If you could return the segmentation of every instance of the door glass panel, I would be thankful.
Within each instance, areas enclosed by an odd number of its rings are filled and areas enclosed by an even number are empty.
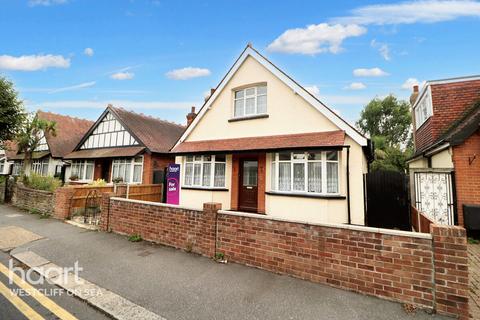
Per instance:
[[[247,187],[250,186],[257,186],[258,162],[256,161],[244,161],[243,164],[243,186]]]

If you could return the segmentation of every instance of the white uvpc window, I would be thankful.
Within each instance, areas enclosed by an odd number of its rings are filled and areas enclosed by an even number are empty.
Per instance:
[[[109,147],[113,147],[135,145],[139,144],[122,125],[111,113],[108,113],[97,126],[90,135],[80,148],[81,149],[102,148]]]
[[[297,151],[295,152],[282,152],[273,154],[273,158],[271,172],[271,190],[276,191],[290,193],[309,193],[330,195],[339,193],[339,151],[309,151],[307,152]]]
[[[185,157],[185,161],[184,186],[214,188],[225,188],[226,155],[192,155]]]
[[[428,88],[425,93],[421,98],[421,99],[416,106],[414,111],[415,113],[415,121],[416,129],[418,129],[421,125],[427,121],[429,117],[433,115],[433,111],[431,99],[430,89]]]
[[[234,92],[234,118],[250,116],[255,115],[266,114],[267,110],[267,85],[262,85],[260,86],[256,86],[243,89]]]
[[[118,180],[119,181],[129,183],[142,183],[143,167],[143,158],[141,155],[140,157],[130,158],[117,159],[113,160],[112,165],[112,181]]]
[[[71,173],[70,177],[75,177],[79,180],[82,181],[91,181],[93,180],[94,170],[94,161],[92,160],[82,160],[78,161],[73,161],[72,164],[71,169]]]
[[[17,161],[13,163],[12,175],[16,176],[20,175],[23,165],[23,161]]]
[[[47,176],[48,174],[48,169],[49,159],[48,158],[41,160],[42,159],[36,160],[34,160],[31,164],[31,172],[35,174],[43,176]]]

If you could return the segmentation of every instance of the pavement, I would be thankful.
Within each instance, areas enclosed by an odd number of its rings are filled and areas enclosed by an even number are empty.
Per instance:
[[[469,298],[469,308],[470,314],[472,319],[480,319],[480,244],[468,244],[469,266],[469,281],[470,285]]]
[[[42,219],[8,206],[0,205],[0,228],[7,226],[19,226],[43,238],[23,244],[13,249],[10,253],[16,255],[30,251],[59,266],[73,266],[77,260],[82,268],[81,277],[153,312],[167,319],[332,319],[390,319],[450,319],[437,315],[430,315],[420,310],[413,314],[405,313],[401,304],[338,289],[233,263],[219,264],[210,259],[171,248],[144,242],[131,243],[123,236],[107,233],[82,229],[53,219]]]

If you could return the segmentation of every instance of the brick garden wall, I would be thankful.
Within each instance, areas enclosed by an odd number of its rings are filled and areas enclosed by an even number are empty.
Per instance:
[[[187,209],[183,207],[114,198],[105,195],[102,204],[102,229],[128,235],[139,234],[147,240],[202,254],[211,258],[216,252],[222,252],[229,261],[260,268],[270,271],[382,298],[416,305],[446,314],[468,318],[468,281],[466,235],[463,228],[432,225],[430,234],[425,234],[347,225],[310,224],[271,218],[263,215],[220,211],[220,204],[206,203],[203,211]]]
[[[3,203],[5,200],[5,190],[6,186],[5,182],[1,182],[0,185],[0,203]]]
[[[27,210],[37,210],[43,213],[53,214],[54,210],[55,197],[53,192],[38,190],[27,188],[21,184],[17,184],[13,188],[12,204],[17,207]]]

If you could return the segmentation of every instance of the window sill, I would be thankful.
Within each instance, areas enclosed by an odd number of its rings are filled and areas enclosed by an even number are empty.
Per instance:
[[[334,194],[330,195],[317,194],[299,193],[293,193],[270,191],[266,192],[265,193],[265,194],[275,196],[297,197],[310,198],[327,199],[338,200],[342,200],[346,199],[346,196],[338,195]]]
[[[210,191],[229,191],[229,189],[225,188],[206,187],[198,187],[182,186],[181,189],[190,190]]]
[[[264,118],[268,118],[270,116],[267,114],[257,114],[259,115],[254,115],[239,117],[229,119],[228,122],[232,122],[248,120],[260,119]]]

